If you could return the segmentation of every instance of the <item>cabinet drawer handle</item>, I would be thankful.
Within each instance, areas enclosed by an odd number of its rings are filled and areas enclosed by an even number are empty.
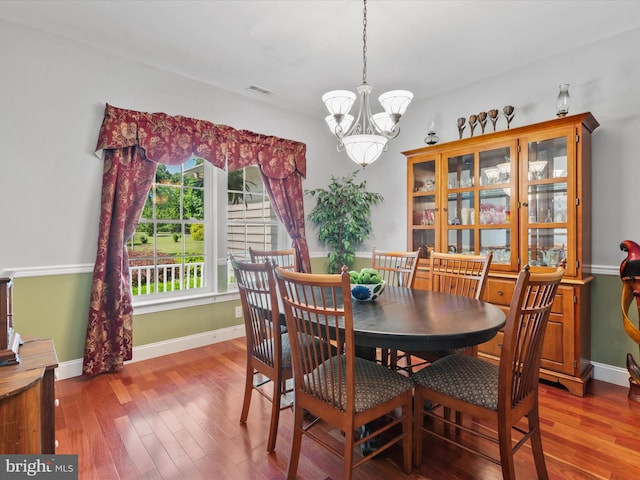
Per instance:
[[[500,297],[501,296],[505,294],[504,293],[502,290],[498,290],[497,293]]]

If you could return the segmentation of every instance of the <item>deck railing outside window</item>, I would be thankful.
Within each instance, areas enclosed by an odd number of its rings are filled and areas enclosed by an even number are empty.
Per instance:
[[[200,288],[204,287],[204,274],[205,262],[194,262],[192,263],[137,266],[130,266],[130,275],[133,295],[144,295],[154,293],[161,293]]]

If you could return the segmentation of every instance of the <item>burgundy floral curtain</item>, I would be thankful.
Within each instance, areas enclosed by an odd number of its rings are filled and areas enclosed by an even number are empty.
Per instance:
[[[229,171],[256,164],[268,179],[267,191],[278,214],[292,237],[303,271],[310,271],[309,253],[304,233],[304,218],[301,181],[306,173],[306,146],[299,142],[262,135],[200,120],[179,116],[169,116],[163,113],[149,113],[120,109],[107,104],[96,150],[103,151],[104,161],[102,200],[97,255],[94,270],[84,355],[83,373],[89,375],[122,370],[124,361],[132,359],[132,310],[126,242],[133,235],[158,163],[169,165],[179,165],[197,155],[219,168],[227,167]]]
[[[306,174],[305,152],[306,146],[300,143],[291,146],[290,141],[277,138],[253,134],[249,132],[238,132],[245,140],[233,142],[241,147],[229,157],[228,171],[237,170],[257,163],[266,189],[277,216],[283,224],[292,240],[292,244],[296,252],[298,269],[303,272],[311,273],[311,268],[308,247],[305,234],[305,223],[303,201],[302,179]]]

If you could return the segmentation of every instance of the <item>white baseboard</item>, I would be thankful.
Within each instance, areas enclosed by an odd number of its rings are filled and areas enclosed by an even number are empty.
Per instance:
[[[613,366],[596,362],[591,362],[594,367],[594,379],[622,386],[629,387],[629,373],[626,368],[618,367]]]
[[[178,338],[171,339],[166,341],[149,344],[133,348],[133,360],[124,363],[126,364],[132,363],[182,351],[245,336],[244,325],[236,325],[236,326]],[[58,380],[80,376],[82,375],[82,364],[83,360],[81,358],[60,363],[56,371],[56,376]]]
[[[231,327],[183,337],[171,339],[166,341],[144,345],[133,349],[133,359],[124,364],[136,362],[207,345],[245,336],[243,324]],[[629,373],[626,369],[596,362],[591,362],[594,367],[594,379],[622,386],[628,386]],[[61,380],[82,375],[82,358],[60,363],[56,371],[57,378]]]

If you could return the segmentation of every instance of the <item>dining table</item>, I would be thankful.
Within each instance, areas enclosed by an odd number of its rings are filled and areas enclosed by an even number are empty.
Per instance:
[[[462,296],[425,290],[391,286],[387,286],[382,294],[373,301],[365,301],[353,300],[352,306],[355,343],[359,347],[359,354],[371,349],[380,348],[408,351],[435,351],[469,347],[483,343],[493,338],[506,323],[506,316],[503,310],[490,303]]]

